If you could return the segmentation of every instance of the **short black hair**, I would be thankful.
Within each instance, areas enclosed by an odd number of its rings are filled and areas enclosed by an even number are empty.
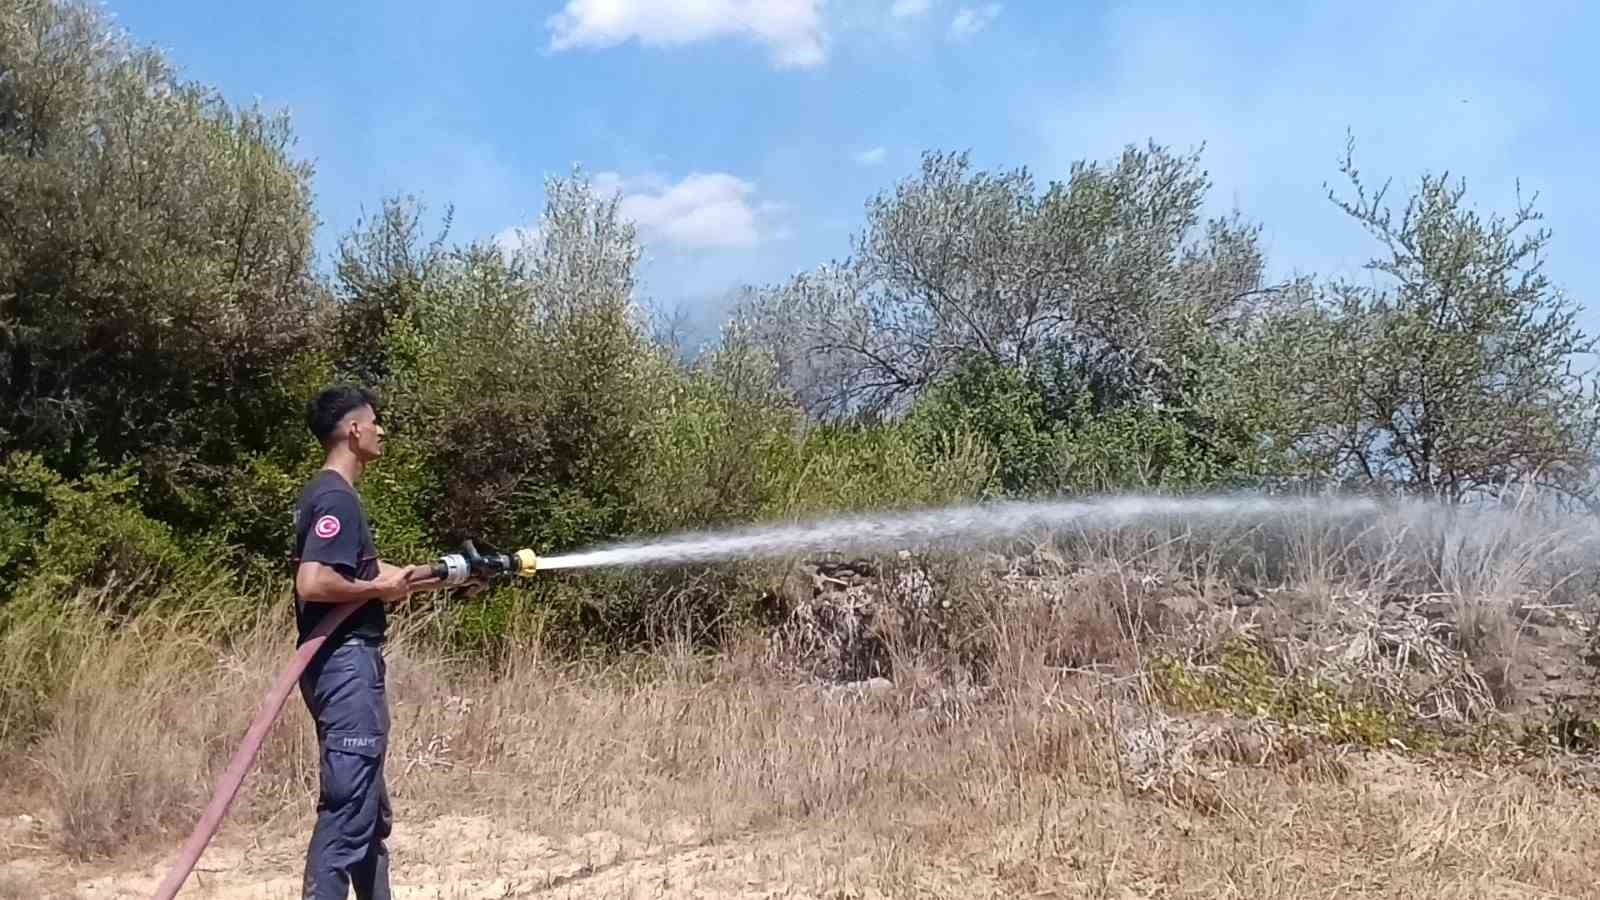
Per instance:
[[[307,420],[308,427],[320,444],[327,448],[337,426],[346,415],[364,406],[370,406],[376,414],[380,406],[376,394],[368,388],[350,385],[335,385],[323,389],[313,398],[308,407]]]

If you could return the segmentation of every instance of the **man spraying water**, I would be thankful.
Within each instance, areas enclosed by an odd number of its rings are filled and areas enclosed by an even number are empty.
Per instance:
[[[304,898],[346,898],[352,885],[358,898],[389,898],[386,842],[393,821],[384,779],[389,723],[382,651],[389,607],[418,591],[460,586],[475,594],[493,580],[528,577],[537,572],[620,566],[677,565],[852,549],[866,552],[914,546],[971,547],[1068,528],[1103,529],[1178,520],[1190,525],[1260,523],[1282,516],[1320,521],[1384,518],[1382,506],[1367,498],[1223,496],[1191,497],[1120,496],[975,505],[860,515],[708,533],[668,535],[540,558],[530,550],[482,554],[470,542],[427,565],[397,567],[380,560],[356,486],[366,467],[382,455],[384,433],[372,395],[356,388],[329,388],[311,402],[307,424],[326,450],[325,464],[301,493],[295,519],[294,586],[299,641],[292,659],[270,689],[207,806],[152,900],[172,900],[217,830],[286,698],[297,685],[317,727],[321,773],[317,820],[306,857]]]
[[[324,465],[301,492],[294,515],[293,587],[298,637],[295,654],[264,699],[246,735],[221,778],[210,801],[151,900],[173,900],[222,821],[289,694],[297,685],[316,726],[321,771],[317,818],[306,856],[302,896],[311,900],[345,900],[352,886],[360,900],[387,900],[390,895],[386,841],[393,821],[383,771],[388,749],[389,717],[382,650],[387,628],[387,607],[418,591],[460,587],[464,596],[474,595],[494,579],[531,576],[539,567],[531,549],[511,554],[480,554],[469,540],[461,553],[447,554],[430,564],[398,567],[381,560],[356,486],[368,465],[382,455],[384,434],[373,394],[354,387],[333,387],[320,392],[309,404],[307,424],[326,452]]]
[[[362,604],[331,632],[299,679],[300,691],[317,729],[321,772],[317,816],[306,859],[302,896],[308,900],[345,900],[352,884],[360,900],[386,900],[390,896],[386,842],[393,823],[384,770],[390,725],[382,650],[387,628],[387,605],[404,601],[413,591],[438,585],[431,565],[399,567],[380,560],[368,519],[355,487],[367,465],[382,455],[384,434],[371,393],[351,386],[322,390],[310,404],[308,426],[327,452],[325,464],[301,492],[295,513],[294,592],[299,643],[303,645],[338,605]]]

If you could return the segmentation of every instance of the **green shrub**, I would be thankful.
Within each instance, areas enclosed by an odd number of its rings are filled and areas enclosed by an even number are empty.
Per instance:
[[[580,185],[555,181],[539,247],[510,261],[493,245],[474,245],[445,254],[431,264],[431,280],[409,293],[406,309],[389,324],[384,364],[391,375],[382,383],[388,427],[414,451],[417,467],[408,501],[424,518],[432,539],[452,545],[465,538],[560,547],[602,539],[624,531],[645,453],[645,431],[660,392],[660,356],[629,313],[632,267],[637,254],[630,229],[617,219],[615,205],[599,202]],[[371,278],[376,262],[361,269]]]
[[[4,596],[33,561],[49,515],[49,503],[52,491],[61,484],[62,478],[47,466],[39,456],[29,453],[18,453],[0,463],[0,587],[0,598]]]
[[[1036,378],[1016,367],[999,365],[986,355],[969,355],[952,374],[934,383],[919,398],[908,418],[908,425],[917,436],[925,451],[936,452],[942,440],[952,435],[969,432],[983,442],[995,462],[994,487],[1009,494],[1029,493],[1046,485],[1050,479],[1057,426],[1047,418],[1043,389]]]
[[[1139,489],[1179,490],[1216,487],[1238,475],[1233,456],[1187,422],[1182,410],[1161,409],[1128,394],[1114,394],[1079,372],[1059,367],[1035,370],[997,364],[987,355],[970,355],[955,372],[938,381],[920,396],[906,422],[925,449],[962,432],[976,437],[996,464],[992,480],[984,487],[1006,495]]]
[[[1080,425],[1057,432],[1052,447],[1050,479],[1058,489],[1097,492],[1120,490],[1177,490],[1215,488],[1231,476],[1228,465],[1197,440],[1177,417],[1146,406],[1129,403],[1096,416],[1089,415],[1087,399],[1081,405]]]
[[[1157,697],[1175,707],[1190,711],[1225,710],[1247,717],[1264,717],[1286,724],[1314,728],[1332,741],[1372,747],[1386,746],[1393,740],[1402,740],[1415,747],[1430,741],[1414,726],[1407,711],[1389,709],[1344,694],[1330,686],[1301,675],[1279,672],[1264,649],[1247,639],[1237,638],[1223,645],[1216,659],[1198,664],[1160,653],[1153,659],[1150,668]]]
[[[648,383],[655,395],[650,403],[651,413],[641,425],[640,458],[630,490],[632,510],[627,523],[630,531],[650,533],[744,522],[760,516],[768,498],[767,470],[789,451],[803,423],[798,409],[783,400],[775,389],[774,367],[770,358],[741,342],[736,334],[728,334],[721,345],[684,372],[667,358],[659,358]]]
[[[65,597],[78,590],[119,586],[119,600],[113,612],[128,613],[141,606],[140,597],[171,587],[197,586],[213,582],[218,568],[214,544],[198,538],[186,540],[166,524],[144,514],[135,501],[139,481],[131,466],[94,472],[72,482],[45,468],[36,456],[20,454],[0,469],[0,497],[4,497],[5,533],[12,542],[8,560],[13,566],[12,592],[31,591]],[[27,544],[13,543],[19,537]]]
[[[808,430],[790,442],[777,446],[761,479],[764,520],[823,516],[828,514],[939,505],[979,499],[991,480],[993,456],[976,436],[960,431],[929,436],[909,426],[819,426]]]

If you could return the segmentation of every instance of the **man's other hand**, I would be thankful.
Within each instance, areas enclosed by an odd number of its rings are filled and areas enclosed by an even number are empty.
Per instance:
[[[416,564],[403,568],[414,589],[419,589],[434,586],[443,580],[433,576],[433,566],[429,564]]]

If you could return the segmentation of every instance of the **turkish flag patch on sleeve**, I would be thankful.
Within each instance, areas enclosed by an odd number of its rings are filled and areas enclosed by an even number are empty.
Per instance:
[[[320,538],[326,540],[331,539],[339,534],[342,526],[338,518],[332,515],[324,515],[315,522],[314,533]]]

